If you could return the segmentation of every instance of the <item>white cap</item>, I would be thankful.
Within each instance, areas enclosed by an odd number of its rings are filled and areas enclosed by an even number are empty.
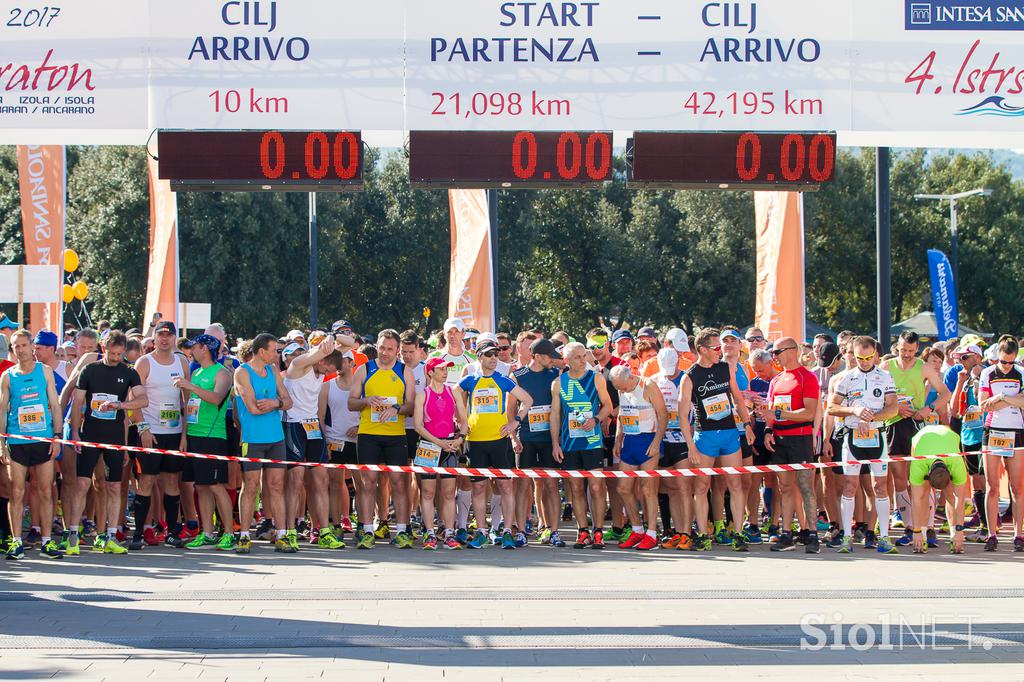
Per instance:
[[[657,358],[658,365],[662,374],[669,376],[675,374],[678,366],[678,362],[679,354],[675,349],[666,347],[658,351]]]
[[[688,341],[688,336],[684,330],[678,327],[674,327],[667,332],[665,339],[671,343],[673,348],[679,352],[690,352],[690,347]]]
[[[293,340],[298,337],[305,338],[305,336],[303,332],[297,329],[293,329],[287,333],[286,338],[289,340]]]
[[[443,328],[444,332],[447,332],[449,329],[454,328],[461,332],[461,331],[465,331],[465,324],[463,320],[459,318],[448,318],[445,322]]]
[[[342,358],[352,360],[354,363],[355,359],[354,355],[352,351],[353,350],[349,350],[344,353],[343,352]]]
[[[478,343],[479,343],[485,340],[489,340],[497,344],[498,340],[495,334],[490,332],[485,332],[479,334],[476,338]]]

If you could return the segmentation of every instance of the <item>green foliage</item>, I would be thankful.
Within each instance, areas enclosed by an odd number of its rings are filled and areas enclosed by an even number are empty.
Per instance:
[[[631,191],[625,188],[624,159],[616,158],[616,181],[596,191],[499,191],[498,275],[501,327],[514,330],[529,326],[580,334],[596,322],[695,326],[752,321],[754,311],[755,259],[752,194],[748,192]],[[432,308],[431,328],[439,326],[447,311],[450,235],[447,192],[411,189],[407,180],[407,162],[402,152],[368,153],[364,192],[348,194],[318,193],[320,326],[342,317],[369,332],[388,326],[423,328],[422,308]],[[930,307],[926,252],[931,247],[949,252],[948,203],[913,200],[915,193],[945,193],[987,186],[995,191],[990,197],[969,199],[959,205],[961,312],[965,324],[996,332],[1024,328],[1024,282],[1018,275],[1024,265],[1024,186],[989,155],[932,155],[909,151],[895,154],[892,173],[893,263],[893,321]],[[181,300],[213,303],[213,316],[241,336],[309,325],[307,194],[179,194]],[[68,245],[81,253],[81,276],[89,285],[91,314],[122,327],[138,326],[141,319],[148,264],[149,204],[144,151],[129,147],[73,147],[69,149]],[[874,150],[842,150],[834,183],[805,196],[805,260],[809,319],[834,329],[875,329]],[[0,263],[24,262],[14,148],[0,148]]]

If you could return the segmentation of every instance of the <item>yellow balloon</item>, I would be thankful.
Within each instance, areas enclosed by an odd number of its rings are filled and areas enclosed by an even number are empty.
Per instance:
[[[88,287],[84,281],[78,281],[73,285],[74,295],[80,301],[85,299],[88,295]]]
[[[64,303],[70,303],[74,300],[75,296],[73,287],[68,284],[64,284],[63,287],[62,295]]]
[[[79,266],[79,256],[73,249],[66,249],[64,252],[64,270],[68,272],[74,272]]]

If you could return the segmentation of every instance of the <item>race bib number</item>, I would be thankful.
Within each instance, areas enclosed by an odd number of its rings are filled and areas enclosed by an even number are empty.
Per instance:
[[[425,440],[420,440],[417,446],[413,463],[416,466],[430,466],[435,467],[439,465],[440,458],[442,450],[440,446]]]
[[[199,414],[201,403],[201,399],[197,396],[191,396],[186,405],[186,424],[197,424],[199,420]]]
[[[178,405],[174,403],[163,403],[158,406],[159,412],[159,424],[163,427],[173,428],[180,426],[181,413]]]
[[[681,427],[680,427],[678,407],[668,409],[667,418],[667,430],[674,431],[679,431]]]
[[[1011,431],[993,431],[989,432],[988,447],[999,451],[988,453],[999,456],[1012,457],[1015,444],[1015,433]]]
[[[940,420],[938,414],[933,411],[924,419],[924,425],[940,425]]]
[[[585,423],[594,417],[592,411],[574,411],[569,413],[568,418],[569,438],[591,438],[595,433],[596,428],[588,430],[584,428]]]
[[[529,431],[533,433],[550,432],[550,421],[551,405],[544,405],[531,407],[529,411]]]
[[[472,400],[472,412],[479,414],[498,414],[500,411],[500,391],[496,388],[485,388],[474,390]]]
[[[92,416],[96,419],[108,421],[112,421],[116,419],[116,410],[100,411],[100,405],[106,402],[115,402],[119,399],[116,395],[103,393],[94,393],[90,403],[90,409]]]
[[[40,404],[34,405],[23,405],[19,407],[17,416],[19,429],[20,433],[27,434],[44,431],[46,426],[45,421],[45,410],[44,406]]]
[[[791,411],[792,407],[792,395],[778,395],[773,397],[773,410],[778,410]]]
[[[620,406],[619,418],[623,431],[627,435],[637,435],[641,433],[639,411],[636,407],[628,406]]]
[[[307,440],[317,440],[322,439],[322,435],[320,425],[318,419],[306,419],[301,422],[303,430],[304,430]]]
[[[328,451],[335,453],[342,453],[345,447],[344,443],[334,443],[332,442],[327,444]]]
[[[719,394],[703,399],[702,404],[708,419],[715,420],[721,420],[726,418],[730,415],[732,410],[730,401],[726,394]]]
[[[868,449],[872,448],[876,448],[880,446],[880,433],[878,428],[872,427],[869,423],[861,422],[853,432],[852,443],[855,447]]]
[[[965,429],[976,429],[981,428],[983,424],[981,406],[974,405],[967,408],[964,415],[962,427]]]
[[[912,397],[902,394],[898,394],[897,397],[898,404],[913,409],[913,401]]]
[[[391,397],[386,397],[383,404],[376,406],[370,405],[370,418],[372,423],[381,423],[381,415],[389,408],[396,408],[396,413],[390,418],[385,421],[388,423],[397,423],[398,419],[397,410],[397,398]]]

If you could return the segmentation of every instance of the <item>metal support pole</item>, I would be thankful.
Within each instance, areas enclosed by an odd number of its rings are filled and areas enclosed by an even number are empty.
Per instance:
[[[315,329],[318,325],[318,275],[317,271],[318,263],[318,230],[317,213],[316,192],[309,192],[309,217],[310,273],[310,321],[311,329]]]
[[[951,253],[953,276],[954,284],[957,290],[959,290],[958,250],[958,235],[957,212],[957,199],[950,199],[950,206],[951,236]]]
[[[877,286],[877,321],[879,340],[884,350],[891,345],[891,233],[890,210],[890,149],[886,147],[878,147],[876,158],[876,232]]]
[[[498,285],[499,281],[498,272],[498,192],[495,188],[487,191],[489,217],[491,253],[492,291],[492,314],[494,327],[491,331],[496,332],[499,318],[497,306],[498,298]]]

